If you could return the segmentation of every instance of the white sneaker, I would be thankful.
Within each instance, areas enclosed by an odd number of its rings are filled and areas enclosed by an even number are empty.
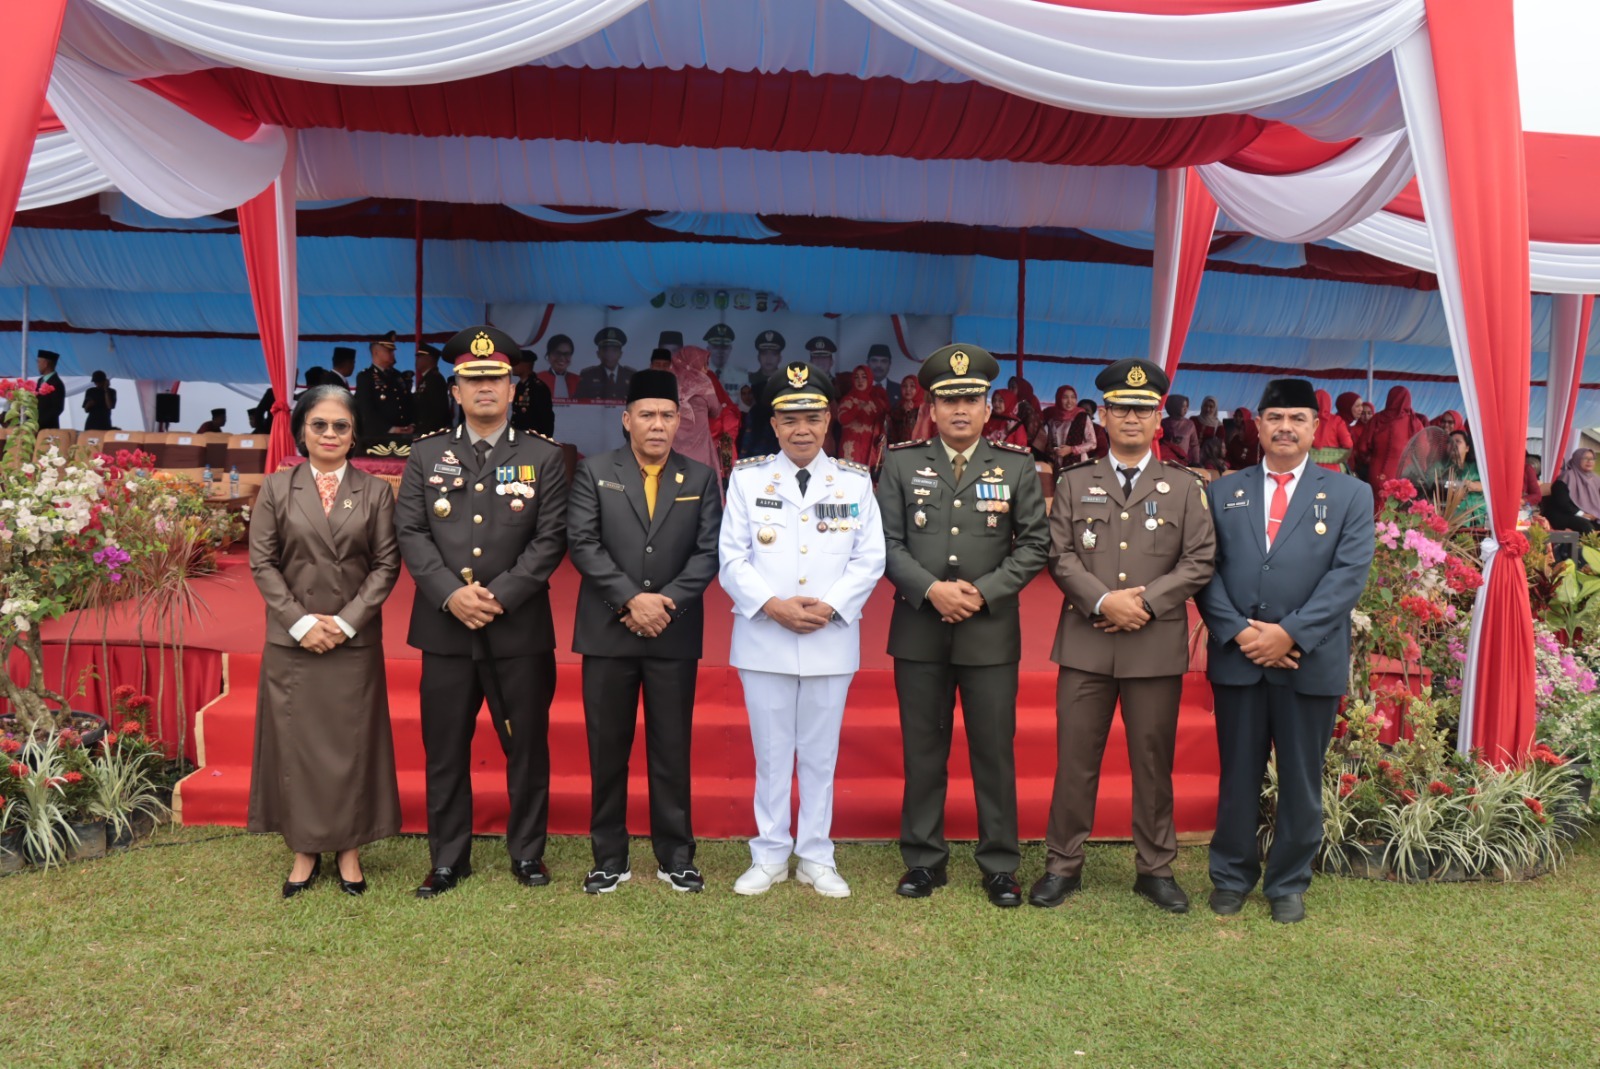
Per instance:
[[[823,896],[833,898],[845,898],[850,896],[851,892],[849,885],[836,869],[801,859],[797,867],[797,881],[803,885],[812,886],[817,893]]]
[[[776,864],[754,864],[736,880],[733,889],[736,894],[753,896],[763,894],[776,884],[786,881],[789,876],[789,865],[785,862]]]

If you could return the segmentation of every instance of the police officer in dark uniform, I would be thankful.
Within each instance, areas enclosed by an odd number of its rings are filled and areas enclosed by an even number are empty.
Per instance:
[[[904,897],[926,897],[947,882],[948,845],[943,834],[948,764],[956,693],[961,695],[980,825],[976,856],[991,903],[1010,908],[1021,904],[1014,742],[1021,640],[1018,595],[1045,564],[1049,540],[1043,497],[1029,450],[984,440],[981,430],[989,417],[988,389],[1001,369],[990,353],[973,345],[955,344],[937,350],[924,362],[918,377],[929,394],[938,437],[893,445],[887,452],[877,493],[887,545],[887,573],[897,592],[887,645],[894,667],[903,738],[905,783],[900,842],[907,870],[896,889]]]
[[[65,406],[66,395],[64,385],[56,370],[60,355],[53,351],[41,349],[37,352],[36,365],[38,372],[36,387],[49,387],[48,391],[41,392],[37,397],[39,429],[58,429]]]
[[[744,437],[741,447],[741,455],[766,455],[778,452],[777,436],[771,425],[772,409],[766,394],[768,382],[782,363],[782,353],[786,343],[782,334],[774,330],[765,330],[758,335],[756,341],[759,368],[748,373],[748,382],[756,399],[746,419]]]
[[[417,347],[414,397],[415,433],[418,437],[451,427],[451,402],[448,385],[438,369],[440,355],[439,350],[424,342]]]
[[[531,431],[548,437],[554,433],[554,408],[550,389],[534,374],[537,354],[530,350],[522,350],[513,372],[518,376],[510,418],[513,426],[522,431]]]
[[[827,375],[832,383],[836,374],[835,360],[838,346],[830,339],[824,336],[814,336],[806,342],[805,348],[812,367]]]
[[[716,323],[707,329],[703,337],[708,353],[708,368],[712,376],[717,378],[728,392],[736,396],[741,384],[737,370],[728,365],[735,339],[735,332],[725,323]]]
[[[414,430],[412,398],[404,378],[395,368],[396,350],[395,331],[391,330],[384,336],[368,344],[373,364],[358,375],[354,392],[359,426],[363,429],[363,452],[370,456],[406,456]]]
[[[1183,676],[1189,666],[1187,602],[1210,581],[1214,568],[1215,534],[1202,480],[1191,470],[1159,459],[1152,449],[1169,378],[1156,363],[1131,357],[1112,364],[1097,376],[1110,438],[1110,456],[1064,468],[1057,480],[1050,518],[1049,572],[1065,594],[1051,659],[1060,666],[1057,688],[1058,764],[1047,830],[1047,870],[1031,889],[1030,903],[1052,908],[1080,888],[1085,844],[1093,823],[1100,767],[1114,713],[1120,702],[1133,778],[1133,836],[1137,853],[1134,891],[1168,913],[1185,913],[1190,903],[1171,873],[1177,845],[1173,813],[1172,768]]]
[[[627,337],[620,328],[608,326],[597,332],[594,339],[599,363],[584,370],[579,377],[578,398],[625,401],[633,369],[620,363]]]
[[[549,789],[548,716],[556,684],[555,637],[550,605],[549,580],[565,552],[568,487],[562,450],[554,441],[510,427],[511,363],[520,350],[508,335],[488,325],[462,330],[446,344],[443,355],[455,365],[454,396],[464,415],[462,426],[414,442],[395,508],[400,552],[417,585],[407,642],[422,651],[421,708],[426,764],[429,841],[432,870],[416,893],[425,899],[446,892],[469,874],[472,829],[471,745],[479,711],[486,698],[506,758],[509,801],[506,838],[514,877],[529,887],[550,881],[544,860]]]

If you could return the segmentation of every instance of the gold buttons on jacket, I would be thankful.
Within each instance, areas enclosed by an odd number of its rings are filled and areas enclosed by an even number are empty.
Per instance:
[[[1119,572],[1118,577],[1119,581],[1126,581],[1127,577],[1126,573]]]
[[[1129,519],[1129,514],[1125,511],[1120,514],[1120,517],[1123,521]]]
[[[484,485],[481,483],[477,483],[474,487],[475,492],[484,492]]]
[[[1124,541],[1119,543],[1119,548],[1125,551],[1128,547],[1128,544]]]
[[[481,514],[475,514],[472,521],[476,524],[480,524],[483,522],[483,518]]]
[[[962,508],[962,500],[958,498],[953,501],[953,506],[956,508]]]
[[[481,557],[482,553],[482,547],[473,547],[472,552],[473,557]]]
[[[951,535],[959,535],[960,531],[958,527],[952,527],[950,531]]]
[[[808,554],[808,546],[802,546],[799,551],[803,554]]]
[[[800,577],[798,581],[799,585],[804,585],[807,583],[807,579],[804,577]]]

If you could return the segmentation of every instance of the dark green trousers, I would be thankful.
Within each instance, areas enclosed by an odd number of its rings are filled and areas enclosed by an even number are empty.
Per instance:
[[[950,852],[943,831],[956,696],[960,695],[976,799],[979,835],[974,857],[984,874],[1015,872],[1020,864],[1014,743],[1018,684],[1018,663],[976,666],[896,659],[894,669],[903,739],[904,789],[900,846],[906,867],[937,868],[946,865]]]

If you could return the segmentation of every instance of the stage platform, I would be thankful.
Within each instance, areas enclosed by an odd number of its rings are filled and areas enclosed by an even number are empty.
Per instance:
[[[195,623],[188,636],[194,654],[221,655],[217,697],[200,712],[196,729],[200,770],[180,784],[176,805],[186,823],[245,824],[264,611],[246,567],[234,560],[222,575],[204,582],[209,618]],[[889,840],[898,835],[902,766],[891,660],[884,651],[892,595],[884,581],[869,602],[863,625],[862,666],[850,691],[837,774],[834,835],[846,840]],[[702,838],[743,837],[754,833],[751,805],[753,758],[738,672],[726,665],[732,611],[726,597],[714,583],[707,596],[707,631],[696,705],[693,762],[695,827]],[[1020,825],[1024,838],[1042,839],[1055,767],[1055,667],[1047,659],[1062,596],[1043,575],[1023,593],[1024,643],[1017,731]],[[579,576],[565,561],[552,582],[558,637],[558,692],[551,715],[552,789],[550,829],[556,834],[585,834],[589,815],[588,766],[577,655],[570,653],[570,634]],[[386,658],[405,831],[425,831],[423,763],[417,695],[420,657],[403,642],[414,589],[405,573],[385,608]],[[1186,675],[1177,749],[1176,821],[1186,841],[1205,840],[1214,822],[1218,765],[1209,688],[1199,670]],[[485,710],[474,747],[475,828],[482,833],[501,833],[506,813],[502,756]],[[1119,839],[1129,836],[1131,788],[1121,720],[1113,728],[1102,777],[1095,837]],[[976,825],[966,745],[958,721],[951,760],[948,832],[953,838],[974,838]],[[636,741],[630,786],[630,827],[637,835],[648,827],[642,729]]]

